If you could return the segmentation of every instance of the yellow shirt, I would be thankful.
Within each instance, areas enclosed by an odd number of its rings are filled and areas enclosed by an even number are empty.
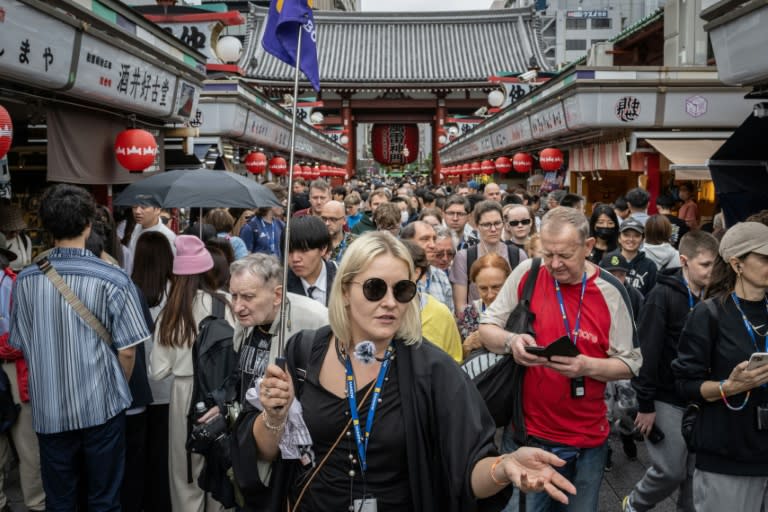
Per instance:
[[[461,339],[454,317],[449,308],[429,295],[425,295],[426,302],[421,312],[422,330],[422,336],[449,354],[457,363],[461,363],[463,358]]]

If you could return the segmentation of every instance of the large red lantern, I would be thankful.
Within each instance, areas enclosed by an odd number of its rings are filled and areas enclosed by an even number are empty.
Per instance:
[[[126,168],[130,172],[141,172],[152,164],[156,157],[158,151],[158,147],[154,137],[150,132],[139,129],[129,129],[119,133],[115,141],[114,148],[116,158],[122,167]]]
[[[492,175],[495,171],[495,166],[493,162],[489,160],[484,160],[481,164],[481,169],[482,173],[488,175]]]
[[[477,175],[475,174],[480,174],[482,171],[481,163],[479,162],[474,162],[470,164],[470,174]]]
[[[553,148],[548,148],[541,151],[539,155],[539,163],[542,170],[547,171],[558,171],[563,165],[564,159],[563,154],[559,149]]]
[[[464,175],[468,175],[472,173],[471,169],[471,165],[468,163],[464,163],[466,164],[462,164],[461,169],[461,173]]]
[[[267,165],[267,158],[265,154],[261,152],[251,152],[246,156],[245,161],[245,165],[248,171],[252,174],[259,174],[265,172]]]
[[[294,178],[304,178],[304,173],[303,169],[301,165],[297,163],[296,165],[295,163],[292,170]]]
[[[287,163],[285,159],[281,157],[277,156],[272,158],[269,162],[269,169],[273,176],[281,176],[287,174]]]
[[[419,150],[419,137],[418,126],[415,124],[374,124],[372,131],[372,147],[374,159],[379,163],[386,165],[403,165],[411,163],[417,159]]]
[[[12,120],[8,111],[4,107],[0,106],[0,159],[4,158],[8,152],[12,144],[13,130]]]
[[[533,159],[531,155],[527,153],[517,153],[513,156],[512,165],[516,173],[530,173],[533,169]]]

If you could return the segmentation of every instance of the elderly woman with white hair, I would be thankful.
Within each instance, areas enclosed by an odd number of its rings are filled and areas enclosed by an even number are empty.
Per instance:
[[[248,419],[253,437],[240,442],[244,446],[254,443],[260,460],[291,467],[282,487],[277,479],[269,484],[272,489],[271,510],[281,510],[287,497],[291,510],[312,511],[343,510],[435,510],[456,511],[474,509],[478,501],[494,496],[511,483],[526,491],[542,490],[567,503],[565,492],[576,492],[572,485],[550,466],[564,464],[557,456],[528,447],[499,457],[493,444],[494,424],[478,393],[449,356],[432,344],[422,340],[414,265],[404,244],[387,232],[371,232],[355,240],[342,261],[329,300],[330,327],[296,334],[287,347],[288,371],[271,364],[257,389],[264,411],[254,411]],[[294,384],[300,384],[298,396],[312,441],[313,465],[281,460],[278,445],[285,429],[287,412],[294,398]],[[299,353],[308,353],[306,362],[296,361]]]

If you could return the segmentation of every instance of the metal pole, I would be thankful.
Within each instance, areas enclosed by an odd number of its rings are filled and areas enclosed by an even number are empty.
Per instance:
[[[280,319],[278,327],[278,358],[276,363],[285,370],[285,327],[287,323],[287,310],[286,305],[289,243],[290,245],[290,226],[292,199],[293,171],[295,152],[295,137],[297,118],[297,106],[301,51],[302,32],[304,29],[302,24],[298,32],[298,37],[295,68],[294,73],[294,81],[292,115],[290,139],[290,149],[287,185],[288,189],[284,238],[285,242],[282,248],[283,270],[281,302],[280,307]]]

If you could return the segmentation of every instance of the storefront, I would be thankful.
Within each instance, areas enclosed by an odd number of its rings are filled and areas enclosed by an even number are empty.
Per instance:
[[[195,142],[195,151],[200,157],[211,151],[218,152],[225,167],[234,166],[243,161],[248,152],[258,150],[266,155],[269,160],[277,156],[288,160],[290,149],[291,113],[272,102],[264,95],[237,79],[206,81],[201,99],[192,122],[199,129],[200,137]],[[347,150],[326,135],[301,120],[296,125],[295,154],[296,162],[307,161],[311,165],[320,164],[334,166],[345,166],[347,159]],[[264,177],[270,179],[283,175],[282,170],[276,174],[267,166]]]
[[[112,186],[132,182],[141,176],[122,169],[115,156],[115,138],[123,130],[134,127],[151,131],[159,148],[155,162],[146,172],[164,170],[163,147],[165,130],[184,127],[196,109],[205,75],[205,56],[185,45],[122,3],[114,0],[87,2],[64,0],[0,0],[0,105],[10,113],[13,129],[13,143],[1,166],[5,171],[0,179],[5,195],[27,212],[27,223],[31,229],[39,227],[34,214],[40,194],[48,182],[68,182],[88,186],[101,202],[108,203]]]
[[[611,202],[633,186],[643,185],[654,196],[678,180],[701,179],[704,184],[708,176],[701,172],[695,175],[691,172],[706,169],[706,159],[752,109],[754,101],[744,100],[747,88],[726,86],[719,81],[715,67],[664,68],[660,67],[626,68],[591,68],[578,66],[541,86],[516,105],[483,123],[470,134],[447,145],[441,152],[441,160],[446,166],[521,152],[533,154],[548,147],[558,148],[565,153],[565,182],[571,190],[586,196],[590,202]],[[683,158],[694,152],[694,161]],[[704,212],[715,207],[711,202]]]

